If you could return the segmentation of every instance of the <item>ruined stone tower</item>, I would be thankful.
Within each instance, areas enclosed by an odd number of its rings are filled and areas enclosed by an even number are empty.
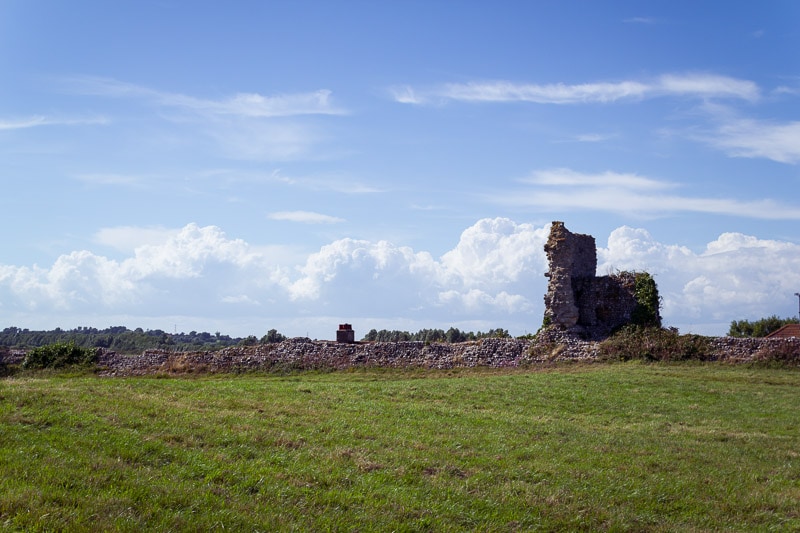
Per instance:
[[[636,273],[624,272],[608,276],[596,276],[597,260],[595,238],[589,235],[571,233],[560,221],[553,221],[547,243],[544,248],[549,262],[549,272],[545,274],[549,279],[548,290],[545,296],[545,324],[591,340],[605,338],[622,325],[630,323],[638,305],[635,294]]]

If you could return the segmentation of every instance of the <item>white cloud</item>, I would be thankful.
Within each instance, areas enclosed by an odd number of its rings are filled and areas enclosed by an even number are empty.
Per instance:
[[[643,24],[650,25],[655,23],[657,20],[652,17],[645,17],[640,16],[636,17],[632,17],[622,20],[626,23],[639,24]]]
[[[238,118],[230,121],[214,121],[205,128],[204,133],[215,141],[225,155],[233,159],[279,161],[291,161],[307,156],[311,148],[323,140],[321,135],[312,125],[284,120],[262,121],[249,118]]]
[[[393,100],[399,103],[412,104],[421,104],[425,101],[415,93],[414,89],[408,86],[404,86],[402,87],[398,87],[390,88],[389,92],[391,95]]]
[[[319,90],[310,93],[270,96],[265,96],[255,93],[240,93],[229,99],[219,102],[212,102],[200,101],[200,109],[205,107],[217,113],[230,114],[254,117],[271,117],[307,114],[340,114],[344,112],[331,105],[331,90]]]
[[[181,143],[199,142],[205,152],[208,148],[208,139],[228,158],[243,160],[295,160],[308,156],[310,150],[329,138],[314,117],[328,115],[345,115],[347,111],[334,104],[331,91],[324,89],[308,92],[268,95],[251,92],[245,92],[214,98],[206,98],[174,92],[162,91],[113,79],[97,77],[80,77],[64,80],[67,90],[83,95],[125,99],[138,102],[157,111],[151,118],[160,121],[167,121],[180,130],[170,136],[164,131],[164,138],[179,139]]]
[[[238,294],[236,295],[224,296],[221,298],[221,302],[231,304],[247,304],[257,306],[261,304],[256,300],[254,300],[249,296],[245,294]]]
[[[344,222],[344,219],[319,213],[307,211],[282,211],[270,213],[267,217],[273,220],[316,224],[332,224]]]
[[[18,119],[0,119],[0,130],[9,130],[24,129],[42,126],[60,126],[83,125],[101,125],[106,124],[110,121],[103,117],[98,116],[94,117],[72,118],[58,117],[50,117],[42,115],[35,115],[30,117]]]
[[[606,134],[599,134],[594,133],[590,134],[582,134],[575,136],[573,140],[577,142],[595,143],[602,142],[612,139],[616,137],[616,135]]]
[[[800,87],[791,87],[783,85],[784,86],[779,86],[775,88],[772,92],[777,95],[789,95],[793,96],[800,95]]]
[[[591,83],[574,85],[560,84],[539,85],[535,84],[520,84],[504,81],[494,81],[490,82],[474,82],[463,84],[446,84],[439,95],[447,99],[471,102],[526,102],[544,104],[568,104],[596,102],[601,103],[613,102],[621,99],[642,98],[648,91],[648,86],[639,82],[629,81],[614,83]]]
[[[568,169],[553,169],[534,172],[531,177],[519,181],[533,186],[531,188],[487,195],[488,199],[495,202],[510,205],[531,207],[546,211],[582,210],[586,209],[629,214],[644,217],[662,216],[670,213],[691,212],[776,220],[791,220],[800,219],[800,206],[786,205],[770,199],[743,201],[730,198],[706,198],[674,195],[665,193],[666,189],[675,188],[676,184],[631,174],[610,172],[595,174],[582,173]]]
[[[640,176],[635,174],[606,171],[601,173],[593,174],[582,173],[566,168],[559,168],[555,169],[533,171],[531,177],[520,181],[539,185],[558,186],[570,186],[619,187],[643,190],[661,190],[675,187],[674,184]]]
[[[438,327],[468,323],[478,328],[504,327],[520,333],[536,330],[541,321],[546,280],[543,275],[547,267],[543,246],[550,229],[499,218],[480,220],[464,230],[456,246],[436,260],[430,253],[382,241],[340,239],[293,263],[297,256],[274,256],[270,246],[253,246],[239,239],[228,238],[219,227],[190,224],[174,233],[139,233],[133,228],[115,228],[98,232],[98,240],[128,239],[129,257],[116,261],[88,251],[76,251],[59,257],[50,267],[0,265],[0,315],[6,323],[23,316],[48,328],[90,318],[104,323],[112,317],[125,317],[126,326],[179,323],[194,330],[220,330],[239,335],[260,334],[282,323],[305,330],[283,332],[329,338],[336,321],[354,321],[357,327]],[[793,295],[800,286],[800,245],[735,233],[722,234],[698,254],[681,245],[657,242],[644,228],[619,227],[610,234],[605,245],[598,234],[598,274],[617,269],[646,270],[654,275],[664,300],[663,314],[667,324],[728,324],[731,320],[792,313],[796,302]]]
[[[542,288],[546,263],[543,248],[548,229],[499,218],[481,220],[463,232],[457,246],[437,261],[428,252],[416,252],[407,247],[399,247],[385,241],[374,242],[359,240],[343,239],[325,246],[318,253],[312,254],[300,270],[301,276],[288,287],[294,302],[306,301],[325,306],[334,302],[353,313],[378,312],[393,312],[399,315],[410,314],[418,319],[427,316],[434,320],[437,315],[460,317],[476,313],[483,317],[509,317],[513,313],[536,314],[541,297],[537,292],[536,280]],[[531,320],[538,325],[540,317]]]
[[[441,262],[445,275],[456,279],[459,284],[465,287],[490,288],[502,287],[526,279],[530,273],[544,273],[546,269],[546,261],[542,251],[549,229],[545,228],[536,228],[529,224],[518,224],[506,218],[482,219],[463,232],[456,247],[442,256]]]
[[[45,125],[47,124],[47,119],[43,116],[38,115],[22,119],[4,120],[0,120],[0,130],[9,130],[22,129]]]
[[[306,93],[283,94],[267,96],[256,93],[239,93],[229,97],[220,99],[206,99],[188,95],[157,90],[146,87],[109,78],[87,76],[72,78],[65,81],[67,85],[80,94],[122,98],[137,98],[146,100],[157,105],[187,110],[199,113],[268,118],[315,114],[342,114],[346,112],[334,106],[331,100],[331,91],[324,89]]]
[[[725,76],[710,74],[695,74],[681,75],[670,74],[661,76],[653,86],[654,94],[681,95],[708,98],[725,98],[742,99],[755,102],[760,96],[760,90],[756,84],[748,80],[742,80]]]
[[[525,102],[543,104],[611,103],[621,101],[668,96],[683,96],[699,98],[729,98],[753,101],[758,99],[760,94],[758,86],[754,82],[719,75],[702,73],[667,74],[650,81],[626,80],[615,82],[598,82],[578,84],[529,84],[498,80],[493,81],[445,84],[439,88],[428,91],[420,91],[407,87],[391,92],[398,103],[422,104],[430,102],[434,98],[470,102]]]
[[[733,320],[748,318],[752,319],[774,314],[783,315],[782,309],[791,309],[793,294],[800,285],[800,245],[728,232],[708,244],[704,252],[697,254],[682,246],[659,243],[645,230],[623,227],[614,230],[609,237],[607,247],[598,249],[599,272],[615,269],[647,270],[654,275],[664,302],[664,316],[669,322],[685,324],[719,322],[728,323]]]
[[[132,252],[137,248],[144,245],[160,245],[177,236],[180,230],[166,228],[159,226],[142,227],[132,226],[117,226],[119,227],[101,228],[93,237],[93,241],[99,244],[111,247],[123,252]]]
[[[292,299],[320,300],[338,295],[342,298],[348,298],[348,294],[357,294],[363,291],[371,292],[376,286],[397,284],[397,295],[403,295],[406,289],[415,290],[420,283],[425,284],[435,283],[438,266],[427,252],[416,253],[410,248],[396,246],[386,241],[373,242],[348,238],[335,241],[322,247],[319,252],[310,255],[304,265],[299,269],[300,277],[289,285],[289,292]]]
[[[268,259],[251,251],[244,241],[227,239],[220,229],[212,226],[202,228],[192,223],[178,231],[126,228],[113,228],[99,231],[95,238],[103,244],[118,244],[118,249],[130,252],[133,245],[133,255],[119,262],[87,251],[78,251],[60,256],[50,268],[4,266],[0,279],[22,307],[32,309],[51,306],[66,309],[94,307],[135,306],[155,297],[154,305],[164,305],[157,298],[173,293],[172,284],[194,279],[208,285],[205,290],[215,291],[217,282],[222,290],[235,283],[236,277],[225,279],[231,270],[243,275],[257,273],[257,280],[269,280],[278,274],[278,269],[268,266]],[[171,305],[181,306],[180,299],[190,296],[191,292],[174,296]],[[257,286],[263,281],[255,281],[252,286]]]
[[[114,173],[88,173],[84,174],[80,174],[75,176],[76,179],[83,182],[98,185],[112,185],[135,186],[143,185],[142,184],[149,179],[145,176],[135,175],[130,175]]]
[[[530,300],[519,294],[510,294],[504,291],[500,292],[494,296],[478,289],[471,289],[464,292],[460,292],[456,290],[449,290],[439,293],[439,302],[453,308],[461,308],[469,312],[476,313],[484,312],[488,309],[496,309],[510,314],[529,311],[534,307]]]
[[[800,163],[800,121],[779,123],[749,119],[734,119],[721,124],[712,136],[707,137],[707,141],[735,157],[764,158],[783,163],[792,164]]]
[[[292,176],[284,174],[278,170],[272,173],[272,178],[287,185],[299,187],[314,191],[331,191],[346,194],[368,194],[386,192],[385,190],[374,186],[358,182],[347,176],[331,175],[307,176]]]

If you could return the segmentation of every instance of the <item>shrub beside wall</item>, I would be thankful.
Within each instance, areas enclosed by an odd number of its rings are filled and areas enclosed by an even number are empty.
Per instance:
[[[96,363],[97,359],[97,353],[95,349],[79,347],[73,342],[59,342],[38,347],[28,352],[21,366],[27,369],[62,368],[70,366],[90,366]]]
[[[712,358],[712,348],[708,337],[693,334],[681,335],[675,328],[665,329],[650,327],[626,326],[609,338],[599,343],[599,355],[601,359],[624,361],[638,359],[654,361],[708,360]]]

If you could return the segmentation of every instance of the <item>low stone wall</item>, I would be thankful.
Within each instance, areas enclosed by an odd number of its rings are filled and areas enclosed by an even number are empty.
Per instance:
[[[715,337],[710,340],[714,356],[716,360],[732,362],[749,362],[781,358],[788,356],[800,357],[800,338],[795,337],[785,338],[749,338]]]
[[[201,372],[218,373],[284,369],[289,370],[340,369],[355,367],[420,368],[444,369],[460,367],[515,367],[563,361],[593,361],[598,359],[598,343],[581,340],[564,332],[551,331],[534,341],[514,339],[488,339],[454,344],[413,342],[348,344],[297,338],[287,340],[280,343],[228,348],[217,351],[197,352],[171,352],[156,350],[147,351],[140,355],[123,355],[106,351],[101,354],[98,361],[102,375],[113,376]],[[736,363],[771,359],[776,354],[798,358],[800,354],[800,338],[777,339],[720,337],[710,339],[713,360]],[[21,362],[21,353],[0,355],[0,363],[17,364]]]
[[[512,367],[531,362],[529,355],[530,341],[509,339],[485,339],[480,341],[451,344],[414,342],[348,344],[322,341],[312,341],[306,338],[294,338],[275,344],[225,348],[219,351],[201,352],[177,352],[149,351],[139,356],[124,356],[110,352],[100,355],[99,364],[105,375],[137,375],[161,372],[225,372],[284,369],[343,369],[353,367],[412,367],[444,369],[458,367]]]

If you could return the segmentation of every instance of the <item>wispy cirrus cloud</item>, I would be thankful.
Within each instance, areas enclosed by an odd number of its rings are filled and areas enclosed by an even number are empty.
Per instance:
[[[279,221],[285,221],[312,224],[332,224],[344,222],[345,220],[341,218],[310,211],[297,210],[299,211],[285,211],[275,212],[268,214],[268,219]]]
[[[278,170],[272,173],[271,178],[286,185],[298,187],[314,191],[331,191],[344,194],[370,194],[386,192],[386,190],[372,185],[356,181],[347,176],[331,175],[305,176],[295,176],[287,175]]]
[[[624,23],[635,24],[641,24],[650,25],[656,23],[656,19],[652,17],[642,16],[636,16],[634,17],[627,18],[623,20]]]
[[[662,216],[670,214],[690,212],[776,220],[800,220],[800,206],[784,204],[770,199],[743,201],[730,198],[712,198],[694,197],[670,193],[672,189],[679,188],[678,184],[626,173],[607,172],[592,174],[563,169],[557,169],[536,171],[530,176],[520,181],[530,188],[509,191],[501,194],[492,194],[487,198],[492,201],[508,205],[532,207],[545,211],[578,210],[592,210],[621,213],[644,217]]]
[[[414,89],[409,86],[400,86],[396,87],[391,87],[389,90],[392,99],[399,103],[410,104],[422,104],[426,103],[426,98],[418,96]]]
[[[661,190],[675,187],[675,185],[668,182],[660,181],[630,173],[620,173],[608,171],[595,174],[582,173],[566,168],[543,170],[536,171],[529,177],[521,179],[520,182],[538,185],[561,186],[619,187],[642,190]]]
[[[716,103],[706,102],[700,109],[709,119],[708,124],[703,127],[680,133],[685,137],[714,147],[725,152],[731,157],[762,158],[786,164],[800,164],[800,121],[791,121],[745,117],[737,110],[729,106]]]
[[[331,91],[324,89],[308,92],[267,95],[251,92],[240,92],[218,98],[206,98],[183,93],[158,90],[154,88],[109,78],[85,76],[62,79],[62,89],[75,94],[121,100],[125,103],[137,105],[158,125],[149,131],[158,131],[167,139],[181,139],[186,145],[193,143],[207,151],[209,138],[215,150],[225,158],[237,160],[277,161],[299,160],[309,156],[313,150],[330,141],[333,137],[325,133],[323,125],[312,119],[320,116],[343,115],[348,112],[333,102]]]
[[[729,98],[753,101],[759,99],[760,91],[757,85],[751,81],[707,73],[691,73],[687,74],[666,74],[651,80],[625,80],[614,82],[597,82],[578,84],[542,84],[520,83],[500,80],[462,83],[450,83],[428,90],[420,90],[406,86],[391,89],[395,102],[420,105],[438,101],[487,102],[524,102],[540,104],[568,104],[609,103],[667,96],[680,96],[700,98]]]
[[[67,117],[57,117],[42,115],[35,115],[24,118],[10,119],[0,119],[0,130],[14,130],[31,128],[43,126],[60,126],[83,125],[101,125],[109,123],[108,119],[102,116],[80,117],[69,118]]]
[[[706,141],[734,157],[759,158],[766,158],[780,163],[795,164],[800,163],[800,121],[796,121],[780,123],[772,121],[749,119],[734,119],[721,124],[713,134],[705,137]]]
[[[324,89],[310,92],[272,95],[268,96],[257,93],[239,93],[220,99],[209,99],[178,93],[156,90],[148,87],[108,78],[96,77],[77,77],[66,80],[66,85],[79,94],[121,98],[136,98],[146,100],[156,105],[181,109],[198,113],[263,118],[321,114],[326,115],[345,115],[346,111],[333,105],[331,91]]]
[[[603,142],[618,137],[614,134],[601,134],[593,133],[591,134],[582,134],[575,136],[572,140],[576,142],[589,143],[594,143]]]
[[[152,177],[141,175],[114,173],[86,173],[73,176],[76,180],[86,183],[96,185],[128,186],[133,187],[143,186],[148,182],[152,181]]]

